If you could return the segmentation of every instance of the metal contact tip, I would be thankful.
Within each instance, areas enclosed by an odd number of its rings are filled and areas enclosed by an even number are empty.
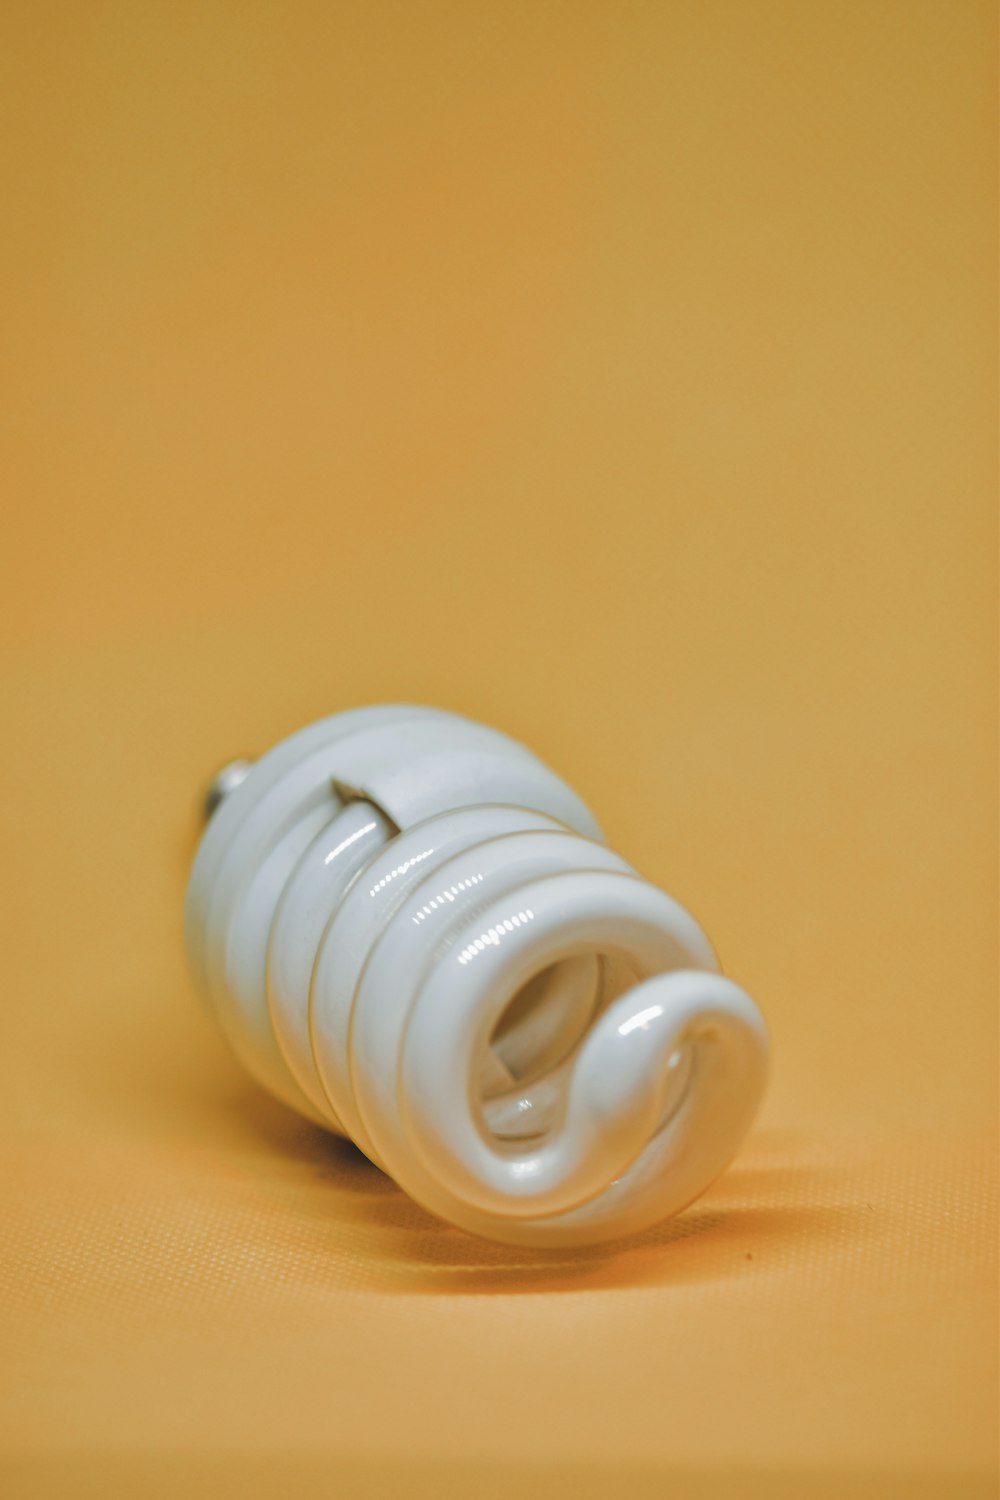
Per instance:
[[[245,779],[252,767],[253,761],[247,758],[236,758],[228,763],[217,773],[206,791],[203,802],[203,814],[206,822],[210,819],[219,806]]]

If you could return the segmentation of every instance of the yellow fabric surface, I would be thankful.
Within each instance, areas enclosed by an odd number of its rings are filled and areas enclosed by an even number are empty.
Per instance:
[[[996,1245],[995,8],[975,0],[686,0],[118,4],[7,4],[0,15],[4,183],[2,797],[5,1030],[0,1056],[0,1480],[5,1495],[387,1495],[984,1496],[996,1493]],[[487,1246],[429,1219],[355,1154],[252,1090],[196,1007],[183,966],[179,919],[201,785],[217,765],[343,706],[402,698],[455,708],[525,739],[589,799],[616,848],[695,911],[773,1027],[775,1074],[760,1124],[733,1170],[677,1222],[611,1249],[551,1257]]]

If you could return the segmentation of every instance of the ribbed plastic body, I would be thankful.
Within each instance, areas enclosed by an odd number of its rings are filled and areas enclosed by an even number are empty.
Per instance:
[[[244,1065],[272,1094],[352,1140],[426,1208],[474,1234],[521,1244],[560,1245],[594,1242],[637,1231],[685,1207],[729,1163],[757,1109],[766,1076],[767,1039],[760,1013],[745,993],[718,973],[713,950],[693,917],[604,846],[598,827],[578,797],[529,751],[495,731],[435,710],[389,706],[344,713],[303,730],[258,761],[212,815],[196,857],[187,902],[187,948],[195,982]]]

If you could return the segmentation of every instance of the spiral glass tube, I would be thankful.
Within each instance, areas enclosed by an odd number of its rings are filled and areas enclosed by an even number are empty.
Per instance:
[[[209,821],[192,873],[187,910],[188,953],[197,984],[248,1071],[286,1102],[352,1140],[427,1209],[474,1233],[521,1244],[564,1245],[599,1241],[639,1230],[685,1207],[729,1163],[757,1109],[766,1075],[767,1039],[760,1012],[744,992],[719,974],[712,947],[691,915],[606,848],[584,804],[527,750],[495,732],[431,709],[385,708],[339,715],[294,736],[242,774]]]

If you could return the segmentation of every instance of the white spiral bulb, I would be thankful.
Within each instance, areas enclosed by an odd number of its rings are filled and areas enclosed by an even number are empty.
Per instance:
[[[543,1246],[591,1243],[637,1231],[677,1211],[697,1196],[731,1160],[758,1107],[767,1071],[767,1037],[762,1017],[748,995],[718,973],[713,949],[692,916],[606,848],[589,812],[570,789],[520,744],[470,721],[429,709],[388,706],[343,713],[299,732],[232,780],[204,833],[186,901],[188,953],[195,980],[241,1061],[262,1084],[297,1109],[351,1139],[421,1204],[454,1224],[492,1239]]]

